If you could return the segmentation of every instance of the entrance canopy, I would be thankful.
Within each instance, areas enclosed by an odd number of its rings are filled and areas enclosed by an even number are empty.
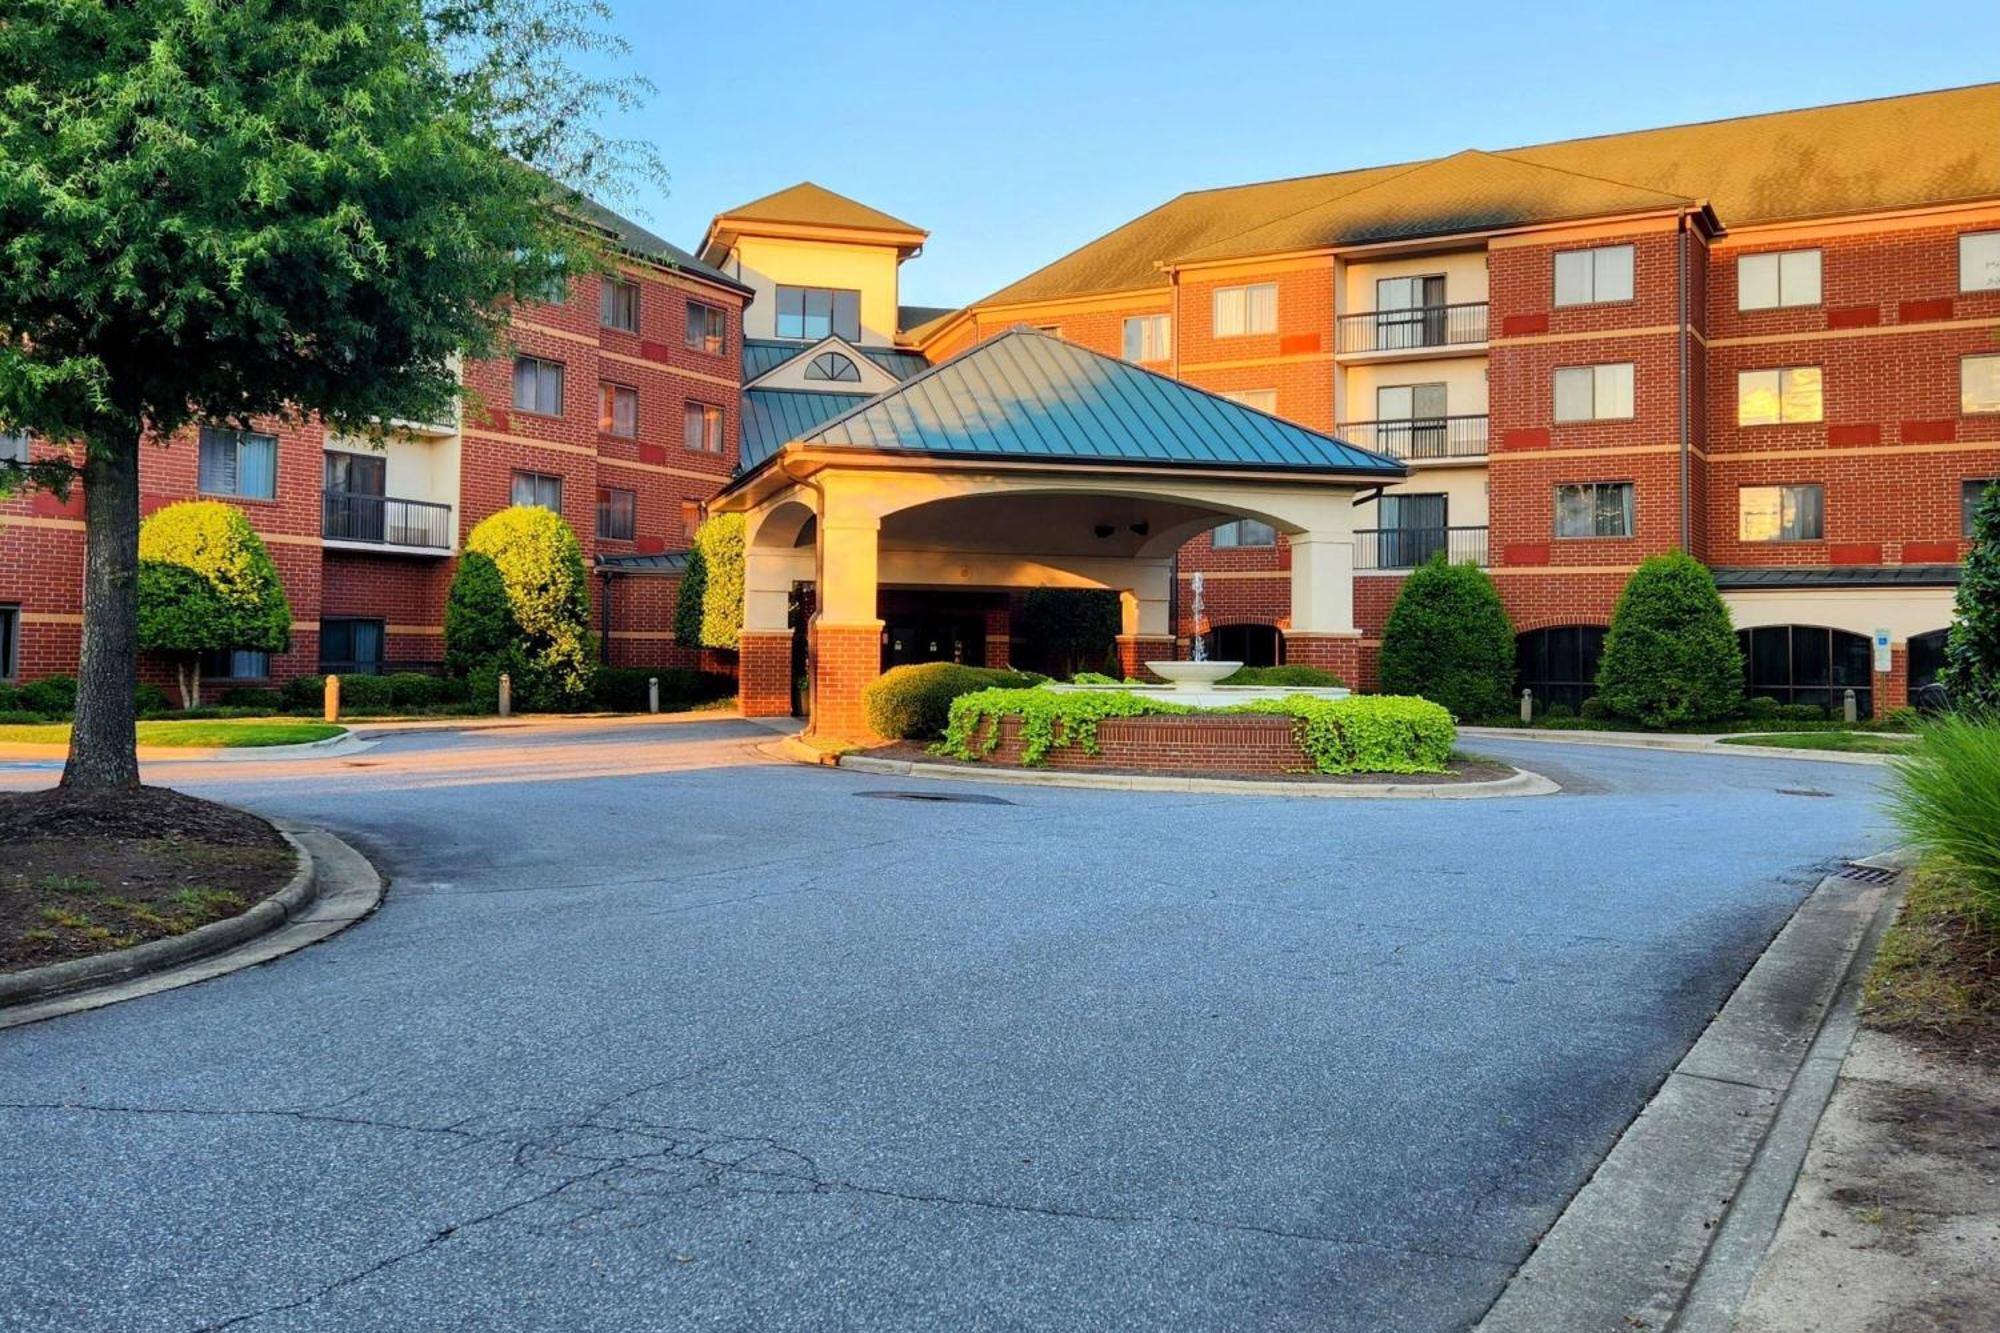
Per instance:
[[[710,508],[747,515],[744,679],[754,679],[758,654],[790,653],[789,611],[797,584],[816,587],[810,665],[815,732],[861,737],[859,690],[880,671],[881,588],[1091,587],[1117,591],[1124,607],[1121,653],[1130,661],[1172,655],[1171,559],[1187,539],[1234,518],[1261,520],[1289,537],[1293,660],[1310,660],[1315,638],[1353,646],[1352,519],[1355,496],[1408,475],[1402,463],[1039,332],[1019,328],[994,338],[754,459]]]

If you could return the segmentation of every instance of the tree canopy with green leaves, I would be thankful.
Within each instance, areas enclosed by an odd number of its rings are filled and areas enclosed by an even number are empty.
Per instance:
[[[589,697],[594,668],[587,569],[575,534],[559,514],[539,506],[514,506],[486,518],[470,532],[447,601],[445,628],[448,667],[471,678],[475,697],[490,700],[499,672],[510,674],[514,698],[520,707],[531,710],[579,706]]]
[[[1974,543],[1965,560],[1956,597],[1954,621],[1948,633],[1942,680],[1952,705],[1956,710],[2000,717],[2000,484],[1987,487],[1974,515]]]
[[[588,76],[619,44],[604,33],[602,0],[82,0],[39,0],[7,7],[0,59],[0,428],[28,431],[48,442],[31,465],[0,465],[0,490],[83,484],[86,522],[85,620],[76,723],[64,784],[105,787],[137,784],[133,709],[140,441],[166,442],[189,423],[316,416],[336,431],[370,436],[389,418],[428,420],[446,416],[460,390],[456,358],[489,355],[502,345],[508,304],[601,262],[600,244],[572,224],[579,196],[658,167],[644,146],[606,140],[590,128],[596,110],[635,103],[645,90],[629,80]]]
[[[244,650],[274,653],[289,649],[292,612],[277,570],[263,542],[240,511],[216,500],[167,505],[140,524],[137,613],[139,649],[172,660],[177,671],[184,708],[200,706],[200,657],[206,652]]]

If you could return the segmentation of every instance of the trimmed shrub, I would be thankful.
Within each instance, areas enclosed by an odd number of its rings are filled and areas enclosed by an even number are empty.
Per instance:
[[[1629,578],[1613,613],[1597,675],[1598,692],[1612,715],[1658,728],[1730,718],[1742,707],[1743,662],[1730,617],[1707,567],[1684,553],[1675,552],[1646,559]]]
[[[219,701],[223,707],[250,709],[272,712],[281,710],[286,702],[282,690],[251,687],[236,687],[224,690]]]
[[[1116,661],[1116,638],[1123,622],[1118,593],[1097,589],[1032,588],[1023,599],[1022,629],[1030,659],[1056,676],[1071,676],[1092,664]]]
[[[1974,516],[1974,543],[1963,564],[1940,680],[1954,709],[2000,717],[2000,485],[1988,486]]]
[[[1282,665],[1267,667],[1244,667],[1219,683],[1224,685],[1253,686],[1339,687],[1345,683],[1331,672],[1305,665]]]
[[[1817,704],[1793,703],[1791,704],[1779,704],[1772,715],[1778,721],[1807,722],[1827,721],[1829,717],[1829,710]]]
[[[2000,722],[1992,715],[1955,714],[1941,717],[1924,724],[1922,745],[1914,755],[1893,758],[1893,811],[1897,821],[1921,850],[1944,857],[1965,875],[1985,922],[2000,928]]]
[[[389,689],[392,706],[399,709],[410,709],[431,707],[444,702],[444,683],[441,678],[414,672],[392,673],[384,677]]]
[[[50,675],[17,688],[17,704],[20,709],[45,716],[66,718],[74,715],[77,693],[77,681],[68,675]]]
[[[241,511],[220,501],[191,501],[164,506],[141,522],[138,541],[138,648],[174,662],[184,706],[200,705],[200,659],[204,652],[234,650],[281,652],[290,647],[291,609],[276,568],[264,544]]]
[[[943,735],[948,724],[952,702],[962,695],[989,689],[1023,689],[1040,682],[1041,677],[1005,669],[992,669],[942,662],[893,667],[870,683],[863,691],[863,703],[869,726],[876,734],[889,739],[928,739]]]
[[[745,518],[740,514],[720,514],[707,519],[697,528],[678,593],[675,617],[676,641],[683,646],[735,649],[739,646],[744,604]]]
[[[474,699],[485,704],[497,699],[497,678],[503,670],[512,676],[513,704],[524,711],[576,708],[587,699],[594,669],[586,570],[576,536],[558,514],[538,506],[513,506],[484,519],[469,535],[447,599],[445,627],[447,669],[472,680]]]
[[[391,677],[359,674],[341,676],[341,706],[343,713],[351,711],[388,711],[396,706]]]
[[[136,711],[142,715],[171,712],[173,706],[171,700],[164,690],[149,683],[142,683],[137,686],[135,694]]]
[[[598,707],[617,712],[644,712],[648,704],[648,680],[657,676],[660,686],[660,706],[663,711],[678,711],[728,697],[736,691],[736,681],[729,676],[677,667],[626,667],[600,669],[595,680],[593,698]]]
[[[1096,685],[1101,686],[1118,685],[1124,683],[1113,676],[1098,672],[1090,671],[1079,671],[1070,676],[1069,683],[1083,685]]]
[[[1385,694],[1418,696],[1440,704],[1458,719],[1479,718],[1506,709],[1515,666],[1514,632],[1491,578],[1475,565],[1450,563],[1442,551],[1407,576],[1385,623],[1379,661],[1379,686]]]
[[[1578,715],[1582,720],[1600,721],[1608,717],[1608,711],[1601,699],[1593,695],[1582,700],[1578,710]]]
[[[318,712],[323,708],[325,680],[325,675],[306,675],[293,678],[282,687],[283,705],[287,710],[307,710]]]
[[[1769,696],[1755,696],[1745,700],[1738,715],[1744,718],[1754,720],[1776,719],[1782,706],[1776,698]]]

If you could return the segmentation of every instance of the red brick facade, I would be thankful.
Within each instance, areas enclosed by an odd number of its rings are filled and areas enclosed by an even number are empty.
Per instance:
[[[1299,745],[1291,718],[1266,716],[1108,718],[1098,725],[1095,755],[1076,745],[1052,747],[1041,766],[1068,771],[1140,770],[1257,776],[1274,776],[1313,772],[1313,763]],[[1024,749],[1019,718],[1006,717],[999,720],[1000,738],[987,761],[1019,766]]]

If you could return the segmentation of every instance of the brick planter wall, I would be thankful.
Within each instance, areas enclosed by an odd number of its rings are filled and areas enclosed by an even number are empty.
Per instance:
[[[1108,719],[1100,723],[1097,734],[1098,754],[1092,755],[1075,744],[1051,748],[1039,767],[1071,771],[1134,769],[1201,775],[1220,774],[1275,776],[1310,771],[1313,766],[1295,740],[1291,718],[1235,714],[1231,716],[1169,716]],[[1020,717],[1001,718],[999,745],[983,761],[1019,766],[1023,749]]]

